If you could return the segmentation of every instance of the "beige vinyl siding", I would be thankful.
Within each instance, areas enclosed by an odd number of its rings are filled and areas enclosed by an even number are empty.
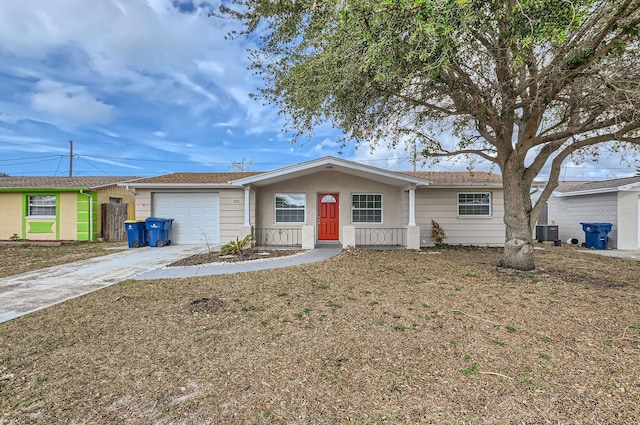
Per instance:
[[[151,204],[152,206],[151,197],[151,190],[147,189],[142,189],[138,188],[140,189],[136,189],[135,200],[135,219],[139,220],[143,220],[151,216]]]
[[[317,194],[322,193],[339,194],[340,221],[339,225],[341,233],[343,227],[352,225],[358,228],[372,227],[387,228],[406,227],[407,222],[403,220],[403,206],[406,202],[402,195],[402,190],[379,182],[342,173],[330,172],[319,172],[312,175],[293,179],[258,188],[257,203],[257,220],[255,226],[259,228],[290,227],[299,227],[306,225],[316,226],[317,218]],[[274,197],[276,193],[306,193],[306,223],[296,223],[276,224],[274,217],[275,208],[274,203]],[[378,224],[352,223],[351,214],[351,195],[364,193],[383,194],[383,222]]]
[[[605,193],[599,194],[564,197],[551,196],[548,202],[549,208],[548,212],[549,224],[554,224],[559,226],[559,237],[563,241],[573,238],[579,239],[579,243],[585,242],[585,235],[580,222],[607,222],[613,224],[612,230],[609,234],[608,247],[616,248],[618,239],[617,235],[618,223],[618,198],[617,193]]]
[[[238,237],[240,230],[244,223],[244,189],[218,189],[220,206],[220,242],[225,243]],[[136,219],[143,220],[152,215],[151,206],[151,190],[138,188],[136,191],[135,203]],[[250,216],[251,222],[255,227],[256,214],[255,209],[256,195],[252,190],[250,196]],[[179,190],[155,190],[154,193],[170,192],[197,193],[200,191],[187,189]]]
[[[23,193],[0,193],[0,217],[3,217],[0,221],[0,239],[8,239],[15,234],[22,239],[22,231],[23,225],[22,221],[23,215]]]
[[[505,235],[503,194],[501,189],[491,189],[473,188],[467,189],[449,188],[443,189],[425,188],[416,191],[416,224],[420,226],[421,246],[431,246],[436,244],[431,235],[431,220],[438,222],[445,232],[447,237],[445,243],[456,245],[503,246]],[[458,217],[458,193],[487,193],[491,193],[491,217]],[[408,211],[404,214],[408,219]]]
[[[240,230],[244,223],[244,190],[240,189],[224,189],[219,191],[220,207],[220,242],[224,244],[238,237]],[[250,217],[252,225],[255,221],[255,194],[251,191],[250,198]]]

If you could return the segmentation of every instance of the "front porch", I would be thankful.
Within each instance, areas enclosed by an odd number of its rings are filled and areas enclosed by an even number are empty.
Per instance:
[[[330,243],[340,245],[344,248],[349,247],[404,247],[408,249],[420,249],[420,226],[390,227],[386,228],[376,227],[358,227],[350,225],[342,227],[342,236],[340,240],[332,241],[317,240],[317,230],[315,226],[259,228],[255,228],[251,226],[243,226],[242,232],[253,235],[256,240],[256,246],[286,248],[296,247],[304,249],[313,249],[318,245]]]

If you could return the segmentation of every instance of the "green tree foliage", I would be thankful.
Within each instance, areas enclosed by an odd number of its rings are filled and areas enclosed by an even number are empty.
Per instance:
[[[261,94],[290,118],[288,125],[296,131],[296,137],[312,134],[316,126],[327,121],[344,130],[344,143],[416,143],[423,147],[422,156],[431,159],[461,155],[492,162],[503,175],[506,231],[503,266],[524,269],[533,269],[532,228],[542,207],[557,184],[561,163],[571,155],[594,156],[599,152],[597,145],[606,144],[606,149],[617,150],[639,143],[640,111],[639,0],[596,1],[587,0],[232,0],[220,12],[244,22],[244,35],[257,38],[259,49],[252,51],[253,69],[265,79]],[[536,205],[532,205],[529,193],[534,180],[546,164],[551,166],[549,182]],[[437,138],[445,129],[457,136],[454,145]]]

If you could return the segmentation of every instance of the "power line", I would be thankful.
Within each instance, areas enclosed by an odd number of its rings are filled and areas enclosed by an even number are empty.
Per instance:
[[[46,155],[44,156],[38,156],[24,157],[8,159],[0,159],[0,162],[5,162],[23,160],[28,160],[42,158],[50,158],[54,157],[56,158],[65,156],[63,155]]]

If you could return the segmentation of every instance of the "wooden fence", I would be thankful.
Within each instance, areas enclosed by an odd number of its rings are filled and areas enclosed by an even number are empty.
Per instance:
[[[105,241],[116,242],[127,240],[126,232],[124,224],[128,217],[128,204],[116,203],[104,203],[102,206],[102,236]]]

